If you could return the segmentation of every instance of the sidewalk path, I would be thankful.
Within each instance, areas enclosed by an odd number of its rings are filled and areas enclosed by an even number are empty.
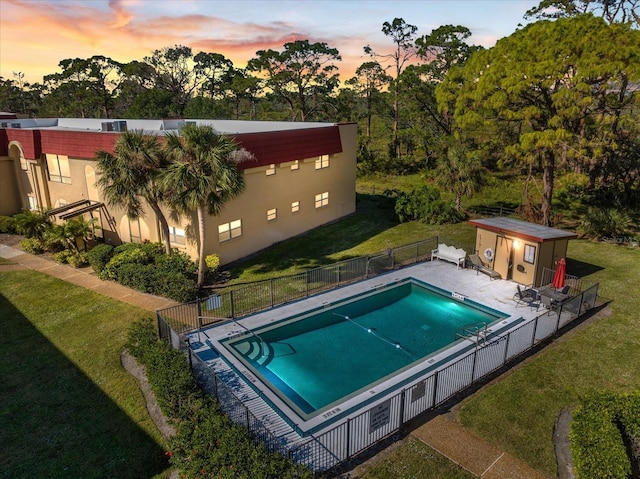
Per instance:
[[[411,434],[425,443],[441,454],[471,473],[482,479],[547,479],[547,477],[509,454],[488,443],[466,429],[446,415],[439,415],[425,424],[412,431]]]
[[[0,245],[0,257],[8,259],[15,264],[0,265],[0,271],[12,271],[25,268],[35,270],[115,299],[153,312],[157,310],[179,304],[169,299],[137,291],[114,282],[99,279],[90,267],[76,268],[69,265],[64,265],[42,256],[28,254],[18,249],[4,245]]]

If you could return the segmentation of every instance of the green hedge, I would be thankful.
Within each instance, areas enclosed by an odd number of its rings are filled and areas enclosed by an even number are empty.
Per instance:
[[[113,246],[106,244],[98,244],[89,251],[87,257],[89,264],[96,273],[100,274],[113,255]]]
[[[640,444],[640,391],[632,394],[617,395],[612,393],[600,393],[589,396],[574,410],[570,436],[575,471],[578,479],[631,479],[633,468],[640,468],[639,459],[628,451],[626,444],[631,443]]]
[[[212,477],[266,479],[281,478],[313,478],[309,470],[278,454],[271,454],[261,445],[255,446],[245,427],[234,425],[221,410],[217,401],[204,393],[197,385],[183,353],[173,349],[167,343],[158,340],[152,320],[146,319],[135,323],[128,333],[127,350],[140,361],[146,369],[148,380],[162,410],[176,428],[177,433],[170,441],[170,449],[167,453],[171,462],[181,473],[181,477]]]

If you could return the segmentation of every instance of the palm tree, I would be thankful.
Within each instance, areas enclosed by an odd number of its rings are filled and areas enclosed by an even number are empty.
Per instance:
[[[237,163],[253,157],[248,151],[239,148],[232,138],[217,133],[209,126],[187,125],[179,134],[171,133],[166,136],[166,146],[170,164],[163,174],[162,185],[172,207],[182,214],[197,214],[199,248],[198,277],[197,286],[201,287],[204,281],[206,232],[205,225],[206,215],[218,215],[226,202],[240,194],[244,188],[244,179],[242,171],[237,167]]]
[[[23,212],[15,215],[15,225],[17,233],[24,235],[28,238],[36,238],[42,242],[44,235],[51,227],[51,222],[49,217],[45,212],[39,211],[24,210]]]
[[[480,160],[476,154],[468,152],[464,146],[459,144],[456,144],[449,147],[446,159],[440,161],[436,170],[436,183],[442,188],[453,191],[455,195],[455,210],[460,212],[462,196],[471,196],[474,192],[479,191],[483,184],[483,175],[484,169]]]
[[[164,200],[163,193],[156,182],[163,169],[167,167],[168,162],[158,138],[152,135],[145,135],[142,130],[130,130],[122,133],[117,140],[113,155],[105,151],[99,151],[96,155],[99,170],[101,174],[97,183],[109,204],[123,206],[126,210],[129,218],[136,219],[143,215],[142,197],[154,212],[164,237],[166,254],[171,254],[171,248],[169,228],[167,220],[160,207]]]

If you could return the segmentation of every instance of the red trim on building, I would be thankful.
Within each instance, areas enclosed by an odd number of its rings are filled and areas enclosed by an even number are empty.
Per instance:
[[[41,152],[40,131],[37,130],[12,128],[4,130],[6,134],[6,142],[2,141],[2,149],[5,150],[4,155],[8,155],[8,146],[10,142],[15,141],[20,143],[25,158],[30,159],[39,159]]]
[[[119,134],[118,133],[71,131],[52,130],[42,129],[40,131],[41,135],[42,153],[46,153],[64,155],[71,157],[93,159],[98,151],[103,150],[113,154],[114,146]]]

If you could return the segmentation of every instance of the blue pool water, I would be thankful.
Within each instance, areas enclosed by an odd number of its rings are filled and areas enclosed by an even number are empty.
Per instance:
[[[298,317],[288,318],[240,337],[224,341],[225,346],[284,400],[303,416],[311,415],[380,382],[456,341],[456,331],[466,325],[478,323],[490,324],[507,316],[471,302],[454,299],[451,294],[413,280],[358,298],[352,298],[328,308]]]

